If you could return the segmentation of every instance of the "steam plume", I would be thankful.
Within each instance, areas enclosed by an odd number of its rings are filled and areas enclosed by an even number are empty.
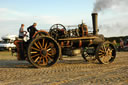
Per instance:
[[[94,4],[93,12],[100,12],[106,10],[108,8],[112,8],[114,6],[118,6],[120,3],[127,2],[127,0],[96,0],[96,2]]]
[[[128,27],[127,23],[128,19],[127,21],[128,17],[128,9],[127,4],[128,6],[128,0],[95,0],[93,11],[94,12],[98,12],[96,13],[103,12],[105,13],[103,14],[99,17],[104,17],[104,19],[102,21],[102,27],[99,27],[102,35],[102,32],[105,36],[110,36],[108,37],[113,36],[121,36],[128,35]],[[110,14],[110,15],[106,15],[105,16],[106,12]],[[105,10],[110,9],[107,11]],[[110,17],[111,14],[112,17]],[[108,18],[105,18],[106,17]],[[108,34],[109,32],[109,35]]]

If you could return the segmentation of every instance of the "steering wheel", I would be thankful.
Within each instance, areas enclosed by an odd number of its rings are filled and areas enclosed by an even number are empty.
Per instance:
[[[54,38],[55,39],[57,39],[59,35],[59,33],[62,29],[65,33],[66,29],[62,24],[55,24],[52,26],[51,27],[49,31],[50,36]]]

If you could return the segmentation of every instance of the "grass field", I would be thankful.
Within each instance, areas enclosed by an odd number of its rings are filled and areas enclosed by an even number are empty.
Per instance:
[[[12,56],[11,52],[7,51],[0,51],[0,60],[15,60],[16,58],[16,56]],[[11,57],[11,58],[10,59],[10,57]]]

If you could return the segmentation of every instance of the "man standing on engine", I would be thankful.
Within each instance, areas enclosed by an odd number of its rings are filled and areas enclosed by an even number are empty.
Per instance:
[[[27,28],[28,33],[29,31],[29,37],[31,41],[32,39],[32,38],[36,31],[39,31],[36,29],[37,23],[33,23],[33,25]]]

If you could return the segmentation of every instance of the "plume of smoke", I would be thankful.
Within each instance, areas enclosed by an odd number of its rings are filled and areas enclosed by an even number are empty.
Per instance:
[[[120,3],[128,1],[126,0],[96,0],[96,2],[94,4],[93,12],[100,12],[105,10],[109,8],[112,8],[114,6],[118,6]]]
[[[113,0],[96,0],[96,3],[95,1],[93,12],[99,12],[107,8],[111,7],[112,3],[110,2]]]
[[[127,4],[128,6],[128,0],[95,0],[93,11],[94,12],[100,13],[99,12],[106,12],[106,10],[109,9],[107,12],[109,12],[111,14],[111,18],[110,15],[106,16],[108,15],[104,15],[106,14],[104,13],[105,14],[100,16],[102,17],[106,17],[108,18],[104,18],[102,21],[102,26],[99,26],[100,32],[102,34],[103,34],[108,37],[115,36],[123,36],[128,35],[128,28],[127,30],[128,26],[127,24],[128,14],[128,9]],[[115,14],[116,13],[118,14]]]

